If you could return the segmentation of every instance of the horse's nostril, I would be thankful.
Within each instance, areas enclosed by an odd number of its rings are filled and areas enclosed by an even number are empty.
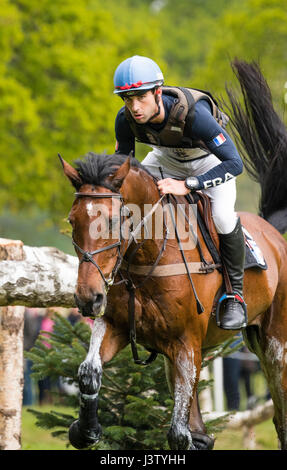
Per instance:
[[[82,306],[81,303],[77,295],[75,294],[74,293],[74,298],[76,306],[79,310]]]
[[[100,293],[93,293],[95,294],[90,293],[90,296],[86,298],[84,297],[79,296],[75,294],[74,296],[76,305],[80,311],[83,316],[92,316],[97,313],[101,310],[104,303],[105,297],[104,299],[104,294]]]
[[[88,301],[85,300],[75,294],[74,293],[75,303],[76,305],[79,310],[84,317],[89,316],[92,314],[93,310],[93,301],[92,299]]]
[[[94,295],[94,307],[98,308],[102,305],[104,297],[103,294],[99,293],[99,294]]]

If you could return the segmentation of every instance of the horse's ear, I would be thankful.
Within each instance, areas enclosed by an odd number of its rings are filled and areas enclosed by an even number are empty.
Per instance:
[[[112,184],[116,191],[118,191],[121,187],[124,181],[124,180],[129,172],[130,168],[130,155],[125,161],[118,169],[114,174],[109,177],[110,183]]]
[[[75,188],[78,189],[83,183],[79,173],[78,172],[75,168],[74,168],[62,158],[60,154],[58,154],[60,160],[62,164],[64,173],[70,181]]]

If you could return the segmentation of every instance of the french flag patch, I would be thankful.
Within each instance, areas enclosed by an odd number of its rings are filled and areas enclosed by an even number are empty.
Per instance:
[[[216,146],[220,146],[221,145],[226,141],[226,139],[222,133],[220,133],[220,134],[216,136],[213,140],[213,142],[214,142]]]

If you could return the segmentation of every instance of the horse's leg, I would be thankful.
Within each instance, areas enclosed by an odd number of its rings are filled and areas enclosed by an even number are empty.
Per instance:
[[[193,349],[181,344],[176,347],[166,362],[167,379],[174,399],[174,406],[171,425],[168,435],[168,439],[169,445],[172,450],[186,450],[194,447],[192,441],[192,435],[190,427],[190,415],[193,399],[196,394],[196,387],[198,382],[201,364],[201,351],[198,352]]]
[[[192,395],[193,397],[191,403],[189,415],[189,426],[192,443],[189,449],[196,450],[211,450],[214,445],[214,439],[209,436],[206,432],[206,428],[203,422],[199,406],[198,397],[197,393],[194,392]],[[174,400],[175,398],[174,368],[171,361],[165,357],[165,366],[166,376],[170,392]]]
[[[214,438],[213,438],[207,434],[205,425],[204,425],[199,405],[198,394],[195,394],[193,399],[192,404],[190,415],[190,423],[192,438],[193,445],[195,450],[212,450],[214,446]]]
[[[287,304],[285,301],[285,310],[278,309],[277,301],[275,300],[271,308],[262,316],[261,325],[248,327],[245,334],[247,339],[247,343],[251,350],[259,357],[262,369],[265,375],[274,405],[274,416],[273,420],[281,446],[281,450],[287,450],[287,323],[286,319],[287,309]]]
[[[98,403],[98,395],[101,384],[102,372],[102,365],[110,360],[123,348],[128,344],[128,339],[126,335],[113,327],[104,317],[95,320],[94,324],[88,353],[85,360],[80,366],[78,371],[80,395],[80,406],[79,419],[72,424],[69,431],[69,438],[72,445],[79,449],[85,448],[95,443],[100,439],[101,433],[101,427],[98,421],[97,413]]]

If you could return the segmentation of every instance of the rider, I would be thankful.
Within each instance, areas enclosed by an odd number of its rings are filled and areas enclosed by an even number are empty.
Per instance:
[[[224,129],[228,119],[218,108],[216,103],[209,93],[193,89],[163,86],[164,78],[159,66],[151,59],[140,56],[133,56],[123,61],[117,68],[114,75],[114,92],[123,99],[124,105],[117,114],[115,125],[116,139],[116,153],[127,154],[135,150],[135,139],[149,145],[153,148],[142,162],[153,175],[160,178],[159,167],[164,168],[166,178],[158,180],[158,188],[162,194],[185,195],[196,190],[200,190],[208,195],[211,201],[212,217],[219,236],[221,253],[230,278],[234,294],[226,299],[224,315],[220,326],[225,329],[236,330],[246,326],[246,315],[244,310],[243,287],[245,244],[241,224],[234,209],[236,198],[236,178],[243,170],[242,161],[232,140]]]

